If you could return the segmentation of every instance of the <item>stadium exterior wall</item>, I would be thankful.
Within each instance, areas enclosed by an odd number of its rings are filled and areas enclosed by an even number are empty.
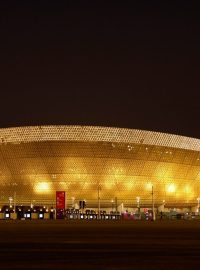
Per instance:
[[[143,206],[151,204],[152,196],[151,191],[153,186],[156,205],[196,205],[200,194],[199,184],[200,180],[200,140],[176,135],[147,131],[105,127],[79,126],[36,126],[34,127],[23,127],[0,129],[0,204],[5,204],[9,202],[9,198],[15,199],[17,204],[55,204],[55,190],[66,190],[68,202],[72,204],[76,201],[85,199],[91,207],[96,205],[98,189],[99,187],[102,204],[111,205],[116,199],[128,207],[138,205],[138,199]]]

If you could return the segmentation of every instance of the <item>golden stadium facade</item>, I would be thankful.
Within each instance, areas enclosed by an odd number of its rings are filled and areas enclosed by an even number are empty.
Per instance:
[[[31,127],[5,128],[0,130],[0,205],[7,204],[11,198],[16,200],[16,204],[42,204],[55,205],[55,193],[60,190],[66,192],[69,206],[72,201],[86,200],[88,207],[96,206],[99,188],[102,204],[109,205],[116,200],[128,207],[136,205],[139,199],[143,206],[151,204],[152,196],[151,192],[153,185],[155,205],[160,205],[164,203],[170,205],[196,205],[200,194],[200,140],[176,135],[147,131],[105,127],[83,126],[35,126]]]

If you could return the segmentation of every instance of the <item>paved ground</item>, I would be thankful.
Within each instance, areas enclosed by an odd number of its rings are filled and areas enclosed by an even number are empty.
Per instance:
[[[84,221],[6,221],[0,220],[0,269],[105,269],[191,269],[200,268],[200,221],[158,221],[154,222],[136,221],[114,221],[110,222]]]

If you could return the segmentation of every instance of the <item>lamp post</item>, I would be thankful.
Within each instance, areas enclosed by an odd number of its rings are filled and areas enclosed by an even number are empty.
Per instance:
[[[113,206],[114,200],[113,199],[111,200],[112,206],[112,213],[113,211]]]
[[[72,207],[74,210],[75,206],[75,197],[71,197],[72,203]]]
[[[152,184],[152,209],[153,221],[155,221],[155,216],[154,203],[154,188]]]
[[[9,197],[9,207],[12,208],[12,206],[13,198],[11,197]]]
[[[198,209],[197,207],[198,213],[199,215],[200,209],[200,198],[199,197],[197,198],[198,204]]]
[[[14,213],[16,210],[16,192],[14,192]]]
[[[115,198],[115,211],[117,214],[118,210],[118,200],[116,196]]]
[[[136,197],[137,204],[138,212],[139,214],[140,212],[140,197]]]
[[[165,200],[163,200],[163,206],[165,206]]]
[[[100,219],[100,191],[101,189],[100,184],[98,184],[98,219]]]

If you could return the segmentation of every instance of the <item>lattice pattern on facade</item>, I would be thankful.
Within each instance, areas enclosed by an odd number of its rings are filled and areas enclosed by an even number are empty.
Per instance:
[[[0,202],[7,202],[9,197],[16,193],[17,202],[41,202],[45,201],[50,203],[55,201],[55,190],[66,190],[68,198],[83,199],[97,201],[97,186],[101,185],[101,199],[111,201],[116,197],[122,201],[134,200],[139,196],[143,202],[150,202],[152,184],[154,188],[156,202],[185,202],[196,201],[200,196],[200,163],[199,140],[172,135],[143,131],[110,128],[88,127],[53,126],[49,127],[38,127],[6,129],[0,130],[0,137],[4,139],[0,145]]]
[[[151,145],[156,145],[177,148],[192,150],[196,151],[200,151],[200,140],[198,139],[175,135],[149,131],[139,130],[126,129],[122,128],[100,127],[88,126],[34,126],[32,127],[24,127],[10,128],[0,129],[0,143],[15,143],[26,142],[49,141],[95,141],[101,141],[117,143],[137,143]]]

